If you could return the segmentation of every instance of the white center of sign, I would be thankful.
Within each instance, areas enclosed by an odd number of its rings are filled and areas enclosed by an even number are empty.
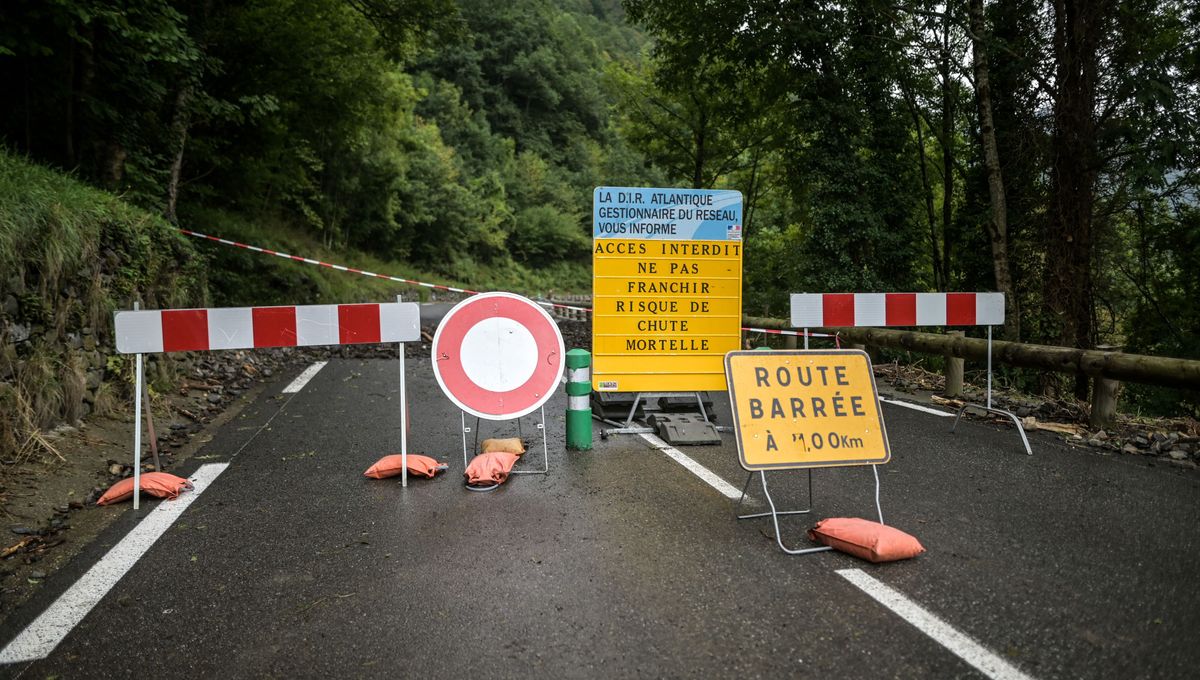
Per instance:
[[[493,317],[481,320],[467,331],[461,345],[462,368],[469,379],[481,388],[493,392],[508,392],[525,384],[533,374],[537,364],[537,342],[529,331],[519,323],[506,317]]]

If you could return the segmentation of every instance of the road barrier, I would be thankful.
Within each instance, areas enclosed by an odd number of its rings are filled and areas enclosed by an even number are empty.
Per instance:
[[[999,293],[803,293],[791,295],[791,324],[796,327],[825,326],[833,325],[851,327],[872,326],[958,326],[983,325],[987,327],[987,381],[985,411],[1012,419],[1028,455],[1033,455],[1020,420],[1011,412],[993,407],[992,399],[992,326],[1004,324],[1004,295]],[[964,402],[950,431],[954,432],[963,413],[969,405]]]
[[[167,352],[401,342],[419,339],[419,320],[415,303],[387,303],[383,304],[354,304],[129,311],[116,312],[116,351],[126,354]]]
[[[402,484],[407,487],[407,409],[403,343],[420,340],[420,320],[418,304],[400,302],[395,303],[189,309],[117,311],[114,316],[117,353],[135,354],[134,489],[140,489],[142,399],[144,386],[143,353],[356,344],[399,343],[400,387],[401,453],[404,466]],[[134,493],[134,510],[138,509],[140,494]]]

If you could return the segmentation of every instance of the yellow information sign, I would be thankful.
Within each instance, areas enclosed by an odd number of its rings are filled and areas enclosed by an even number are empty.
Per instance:
[[[735,351],[726,355],[725,363],[736,430],[740,463],[750,471],[876,464],[887,463],[890,458],[890,448],[881,413],[870,358],[860,350],[793,350],[789,351]]]
[[[741,224],[742,199],[739,191],[598,187],[594,196],[593,287],[593,390],[631,392],[682,392],[726,389],[723,355],[740,347],[742,259]]]

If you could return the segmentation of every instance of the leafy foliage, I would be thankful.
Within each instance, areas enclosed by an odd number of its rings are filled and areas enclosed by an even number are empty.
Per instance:
[[[711,3],[700,0],[295,0],[57,0],[0,2],[0,88],[10,96],[0,114],[0,137],[9,147],[174,219],[315,249],[333,259],[385,263],[467,283],[484,280],[522,286],[586,287],[592,188],[599,185],[733,187],[745,194],[746,306],[753,311],[786,310],[787,293],[800,291],[992,289],[1009,271],[1020,339],[1084,346],[1111,342],[1151,353],[1200,357],[1193,268],[1200,187],[1200,8],[1179,0],[995,0],[945,4],[929,0]],[[259,279],[288,299],[378,295],[376,289],[335,286],[284,267],[225,253],[214,261],[221,269],[271,270]],[[14,261],[4,248],[33,248],[52,274],[73,258],[70,233],[61,238],[0,241],[0,262]],[[215,295],[231,300],[255,285],[236,274]],[[1007,223],[1003,250],[992,233],[999,212]],[[982,151],[994,137],[999,159]],[[981,122],[989,100],[992,125]],[[139,239],[108,235],[127,246]]]

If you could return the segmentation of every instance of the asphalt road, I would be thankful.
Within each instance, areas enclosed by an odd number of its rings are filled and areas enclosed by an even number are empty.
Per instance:
[[[334,360],[295,396],[279,394],[293,376],[283,376],[201,451],[193,466],[226,462],[228,466],[44,660],[0,666],[0,675],[27,677],[554,677],[741,677],[876,678],[981,677],[982,673],[836,572],[859,568],[1032,678],[1194,677],[1200,665],[1200,597],[1194,566],[1200,563],[1200,474],[1067,447],[1049,436],[1031,435],[1034,456],[1025,456],[1015,433],[1001,425],[965,421],[953,435],[947,419],[887,404],[884,412],[893,450],[893,462],[880,468],[884,519],[919,538],[929,551],[914,560],[875,566],[836,552],[792,557],[777,549],[766,520],[735,521],[731,501],[640,436],[613,436],[588,453],[564,452],[563,397],[558,394],[546,407],[550,473],[515,477],[497,491],[480,495],[464,489],[459,413],[438,389],[427,359],[407,362],[412,419],[410,450],[450,461],[450,471],[433,480],[369,480],[361,471],[399,446],[397,362]],[[148,501],[138,514],[132,510],[0,628],[0,646],[17,635],[156,506]],[[870,467],[815,471],[815,516],[874,516],[874,490]],[[718,447],[687,447],[684,453],[739,489],[744,481],[732,434]],[[804,504],[804,473],[772,474],[782,505]],[[787,519],[784,540],[800,545],[813,517]],[[481,435],[515,435],[516,424],[484,422]],[[536,445],[516,469],[541,463]],[[535,434],[535,418],[524,418],[521,433]],[[728,406],[718,399],[718,418],[728,424]]]

